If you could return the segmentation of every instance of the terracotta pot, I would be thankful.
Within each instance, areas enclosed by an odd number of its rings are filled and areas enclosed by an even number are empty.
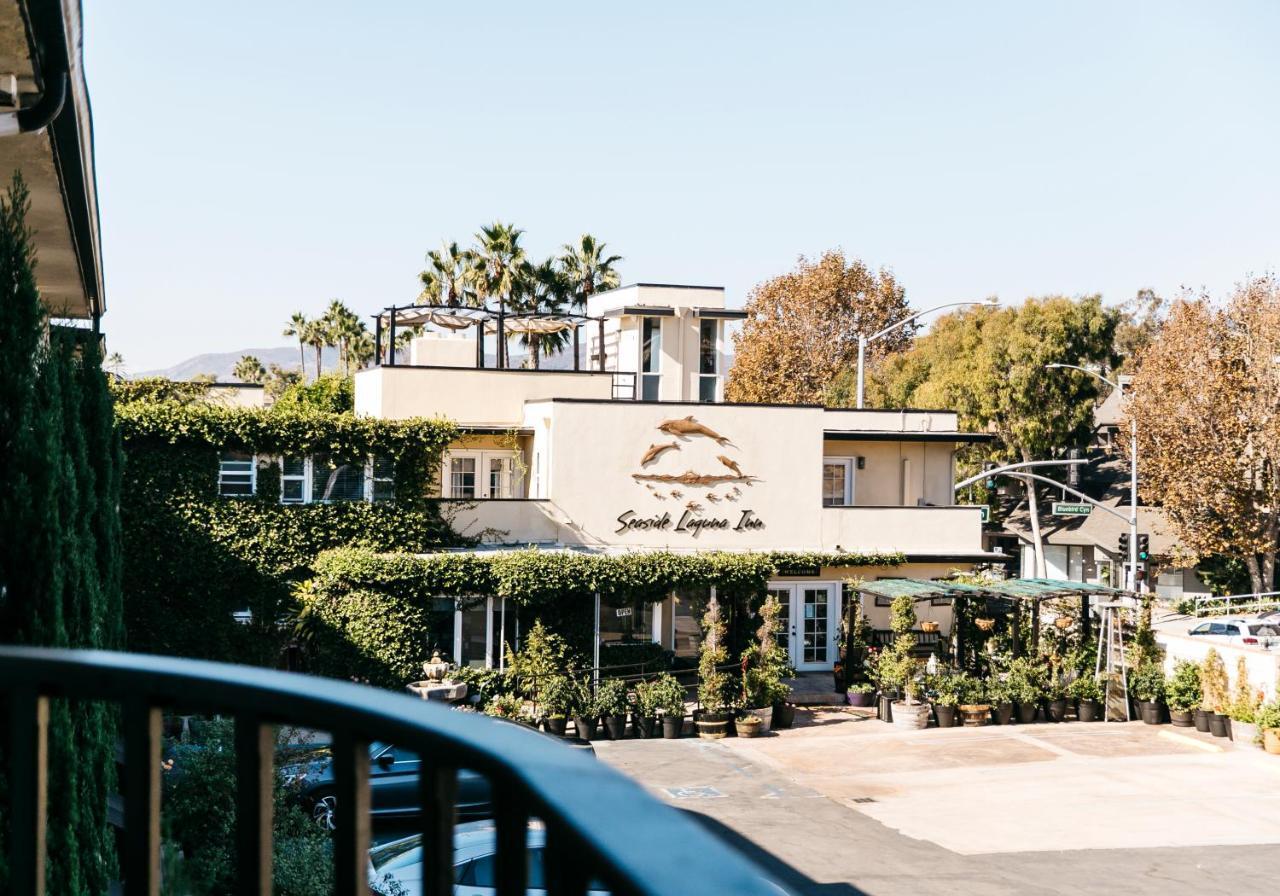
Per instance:
[[[922,621],[920,624],[921,631],[925,633],[937,633],[940,629],[940,624],[935,621]]]
[[[1268,728],[1263,731],[1263,748],[1267,753],[1275,755],[1280,755],[1280,729],[1274,728]]]

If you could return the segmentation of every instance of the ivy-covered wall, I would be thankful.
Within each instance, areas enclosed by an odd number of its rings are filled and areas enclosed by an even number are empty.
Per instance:
[[[35,258],[25,222],[26,192],[17,178],[0,208],[0,642],[49,646],[118,649],[122,641],[120,593],[119,450],[97,336],[90,331],[48,327],[33,273]],[[101,704],[51,700],[48,735],[47,887],[50,894],[105,894],[116,871],[116,857],[107,818],[107,794],[115,790],[116,715]],[[0,702],[0,818],[0,892],[8,892],[6,815],[10,775],[6,764],[8,709]]]
[[[529,624],[534,618],[564,637],[581,659],[591,656],[593,629],[591,614],[595,592],[638,604],[659,602],[672,593],[715,586],[723,605],[749,617],[757,611],[771,577],[828,567],[896,566],[906,561],[902,554],[859,554],[702,552],[694,555],[657,552],[610,555],[528,549],[487,554],[442,553],[426,556],[343,548],[324,553],[312,564],[315,576],[302,596],[304,629],[312,647],[313,672],[344,678],[355,677],[396,690],[417,676],[434,646],[432,634],[442,627],[436,600],[442,596],[461,598],[505,597]]]
[[[442,420],[385,421],[299,408],[266,410],[225,408],[178,396],[165,400],[136,399],[116,405],[126,455],[121,508],[124,529],[124,588],[128,647],[133,650],[270,665],[276,664],[291,627],[273,624],[292,615],[294,586],[309,576],[312,559],[326,549],[351,545],[381,551],[421,552],[461,543],[425,495],[443,450],[455,435],[454,425]],[[278,456],[324,454],[343,462],[362,461],[370,455],[392,459],[395,471],[393,502],[280,505]],[[257,495],[251,498],[220,498],[217,494],[219,452],[226,449],[270,456],[259,459]],[[253,612],[253,625],[234,624],[231,612],[247,607]]]

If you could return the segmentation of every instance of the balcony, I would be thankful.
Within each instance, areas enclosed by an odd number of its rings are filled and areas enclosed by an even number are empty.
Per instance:
[[[438,896],[452,892],[454,791],[460,768],[485,774],[494,790],[497,894],[521,896],[526,892],[526,830],[532,817],[545,824],[547,892],[556,896],[584,896],[592,878],[623,894],[738,894],[742,896],[776,896],[787,893],[755,866],[682,813],[657,801],[618,772],[530,731],[393,693],[343,682],[255,668],[154,656],[106,652],[0,647],[0,695],[10,708],[11,892],[20,896],[43,893],[46,872],[47,734],[50,700],[68,698],[109,701],[122,707],[125,818],[121,864],[126,896],[160,892],[161,710],[169,709],[216,711],[234,718],[237,779],[235,859],[242,893],[271,893],[273,724],[293,724],[331,732],[338,803],[356,810],[338,814],[334,834],[335,894],[366,894],[369,844],[369,744],[376,739],[401,744],[427,758],[419,777],[425,879],[423,893]]]
[[[847,506],[843,507],[822,507],[821,512],[821,537],[824,548],[834,550],[837,546],[850,551],[899,551],[908,555],[961,557],[982,555],[981,532],[981,508],[977,506]]]

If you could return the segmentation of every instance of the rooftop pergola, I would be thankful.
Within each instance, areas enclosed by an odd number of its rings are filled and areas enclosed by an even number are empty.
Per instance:
[[[415,304],[402,306],[390,306],[375,316],[375,345],[381,346],[384,327],[388,332],[387,366],[396,366],[396,334],[398,328],[430,325],[456,332],[472,328],[476,329],[476,368],[485,367],[485,336],[496,335],[498,348],[497,367],[507,368],[506,341],[511,334],[546,335],[572,331],[574,371],[581,370],[581,350],[580,329],[595,322],[599,329],[599,344],[604,346],[604,318],[568,312],[513,313],[481,307]],[[605,371],[605,356],[602,349],[597,357],[599,371]]]

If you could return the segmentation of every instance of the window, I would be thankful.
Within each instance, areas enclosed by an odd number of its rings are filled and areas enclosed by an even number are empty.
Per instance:
[[[336,503],[365,500],[365,465],[361,463],[342,462],[325,455],[317,455],[312,458],[311,493],[311,501],[319,503]]]
[[[716,402],[719,394],[719,351],[719,320],[704,319],[699,322],[699,402]]]
[[[694,658],[698,656],[702,641],[702,631],[700,619],[709,601],[710,594],[709,587],[681,589],[672,596],[672,627],[673,633],[672,648],[675,656],[683,658]]]
[[[392,500],[394,496],[394,462],[391,458],[374,457],[370,464],[370,471],[369,494],[373,502],[383,502]]]
[[[299,457],[283,457],[281,464],[281,503],[306,503],[306,472],[307,458]]]
[[[602,596],[600,606],[600,618],[599,622],[600,640],[602,645],[612,642],[647,642],[652,640],[653,629],[652,625],[653,605],[641,602],[639,607],[628,601],[615,602],[608,597]]]
[[[509,498],[513,496],[512,489],[513,457],[500,455],[486,454],[485,461],[487,497],[492,498]]]
[[[251,454],[240,452],[225,452],[220,455],[219,466],[218,495],[224,497],[247,497],[254,496],[256,481],[255,457]]]
[[[477,496],[476,467],[477,460],[476,456],[451,456],[449,467],[449,492],[448,497],[454,498],[473,499]]]
[[[521,488],[517,465],[517,453],[512,451],[457,451],[447,454],[441,488],[443,497],[464,500],[517,498]]]
[[[641,399],[654,401],[659,399],[659,394],[661,359],[661,318],[645,317],[641,319],[641,356],[640,360],[641,382]]]
[[[853,457],[845,458],[823,458],[822,506],[848,506],[852,505],[853,489]]]

